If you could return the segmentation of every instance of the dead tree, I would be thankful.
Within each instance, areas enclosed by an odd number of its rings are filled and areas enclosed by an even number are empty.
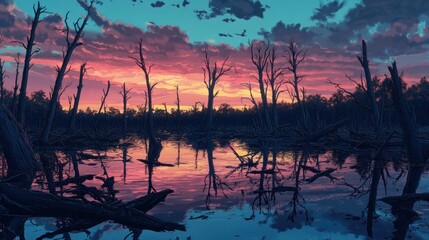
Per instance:
[[[49,134],[51,130],[58,102],[59,92],[61,88],[64,76],[70,68],[68,67],[72,54],[75,49],[84,44],[80,40],[83,35],[84,29],[89,19],[93,1],[87,9],[87,13],[82,23],[80,23],[80,19],[73,23],[75,34],[72,40],[70,38],[70,29],[68,23],[68,17],[69,11],[66,15],[65,20],[65,29],[62,30],[65,32],[66,48],[63,52],[63,61],[61,67],[57,66],[57,76],[49,105],[48,116],[45,123],[40,139],[42,143],[47,144],[49,139]]]
[[[3,104],[4,102],[4,92],[5,94],[4,83],[5,79],[7,76],[5,71],[4,68],[5,61],[0,58],[0,104]]]
[[[362,42],[362,56],[357,56],[358,59],[362,66],[364,70],[366,83],[366,91],[368,98],[372,114],[377,139],[378,138],[381,130],[381,119],[379,110],[376,102],[373,84],[372,81],[371,73],[369,67],[369,62],[367,56],[367,50],[366,43],[363,39]]]
[[[38,169],[39,166],[33,153],[33,151],[29,141],[23,130],[12,115],[4,104],[0,103],[0,143],[6,159],[8,168],[8,175],[14,175],[20,173],[29,173]]]
[[[147,65],[145,58],[143,54],[143,39],[139,39],[141,40],[138,43],[138,57],[129,57],[132,58],[135,62],[135,63],[143,72],[144,73],[147,90],[147,106],[148,104],[147,113],[147,120],[146,133],[149,134],[150,139],[154,140],[155,138],[155,134],[153,120],[153,110],[152,95],[154,87],[159,83],[154,83],[153,85],[150,81],[150,75],[152,68],[155,65]]]
[[[273,46],[271,49],[271,53],[269,54],[269,58],[268,63],[266,67],[266,76],[271,89],[272,97],[272,116],[271,118],[273,122],[273,126],[272,126],[274,129],[278,127],[279,123],[278,122],[278,118],[277,103],[279,96],[285,90],[281,90],[281,87],[286,83],[283,81],[278,81],[279,77],[281,77],[284,72],[284,70],[285,69],[276,67],[276,61],[277,57],[276,52],[276,48]]]
[[[421,164],[425,163],[425,158],[424,160],[422,149],[417,130],[417,125],[408,106],[402,91],[401,77],[399,76],[396,64],[394,61],[391,66],[388,67],[391,77],[392,87],[392,95],[395,109],[399,118],[401,127],[403,132],[404,143],[407,149],[407,152],[410,164],[414,165],[418,165],[422,168]],[[404,188],[403,192],[404,194],[411,193],[415,193],[419,184],[408,184],[408,182],[414,182],[408,179],[416,176],[407,175],[407,183]],[[422,173],[420,170],[420,174]],[[418,178],[420,179],[420,175]]]
[[[18,82],[19,74],[19,69],[21,61],[20,60],[20,54],[18,53],[16,58],[14,58],[16,65],[15,77],[15,81],[13,91],[13,95],[12,100],[10,104],[10,108],[12,112],[13,115],[16,116],[16,103],[18,90],[19,86]]]
[[[367,51],[366,42],[362,39],[362,56],[356,56],[361,64],[362,68],[364,69],[365,77],[366,88],[364,88],[368,97],[369,107],[374,123],[375,136],[376,140],[380,140],[381,126],[381,119],[375,97],[371,74],[369,67],[369,61],[367,55]],[[375,156],[374,158],[373,173],[371,181],[369,197],[368,203],[367,230],[368,235],[372,238],[372,225],[375,211],[377,194],[378,185],[382,174],[382,156]]]
[[[304,75],[298,75],[298,68],[301,64],[306,58],[307,49],[300,49],[292,38],[286,48],[286,53],[285,57],[288,65],[286,68],[293,74],[293,79],[287,82],[292,86],[294,91],[293,96],[296,100],[301,114],[302,122],[303,125],[306,131],[310,130],[309,121],[306,110],[305,109],[304,102],[300,95],[300,83],[304,77]]]
[[[225,65],[229,57],[227,56],[219,68],[216,61],[213,66],[210,65],[210,59],[208,55],[208,47],[206,44],[204,51],[204,65],[206,65],[202,68],[204,75],[204,83],[208,91],[207,114],[207,130],[210,134],[213,126],[213,110],[214,98],[218,95],[219,91],[215,91],[216,84],[219,82],[221,76],[225,75],[229,71],[231,70],[232,66],[226,67]]]
[[[41,14],[46,13],[46,7],[40,5],[38,1],[37,6],[33,6],[34,15],[34,19],[33,19],[29,38],[27,36],[27,43],[22,42],[18,42],[26,51],[23,70],[22,77],[20,92],[19,96],[17,116],[18,121],[21,125],[24,124],[25,107],[26,95],[26,91],[27,89],[29,72],[32,66],[31,61],[35,54],[41,51],[39,48],[33,51],[33,48],[35,44],[36,31],[39,23]]]
[[[241,84],[246,87],[249,91],[249,97],[242,97],[242,101],[243,100],[245,99],[250,101],[253,105],[255,109],[258,114],[260,123],[263,127],[264,126],[261,112],[258,105],[256,100],[253,95],[252,88],[252,86],[250,82],[245,83]]]
[[[181,115],[180,104],[179,91],[179,87],[180,86],[176,85],[176,98],[175,103],[177,107],[176,117],[177,119],[177,125],[180,126],[180,121]]]
[[[131,87],[130,89],[126,89],[126,85],[127,84],[123,83],[121,91],[118,93],[122,96],[123,102],[123,134],[126,135],[127,131],[127,116],[126,118],[127,112],[127,101],[132,97],[128,95],[131,90]]]
[[[260,43],[256,46],[253,41],[250,45],[251,60],[257,69],[257,75],[256,80],[258,81],[260,94],[261,95],[263,116],[265,120],[263,127],[267,130],[271,130],[272,126],[271,127],[271,122],[269,114],[267,95],[267,91],[264,80],[264,72],[267,66],[270,55],[270,45],[264,42]]]
[[[77,87],[77,91],[76,95],[73,96],[74,98],[73,108],[71,110],[70,115],[67,132],[74,132],[76,127],[76,117],[79,105],[81,94],[81,93],[83,86],[83,78],[87,71],[86,64],[88,63],[84,62],[81,66],[80,69],[79,82]],[[68,101],[71,102],[71,101],[72,100]]]
[[[106,91],[104,88],[103,90],[103,94],[101,98],[101,103],[100,107],[98,111],[98,114],[101,114],[102,111],[105,107],[105,102],[109,93],[111,84],[110,85],[110,80],[108,80],[107,85]]]

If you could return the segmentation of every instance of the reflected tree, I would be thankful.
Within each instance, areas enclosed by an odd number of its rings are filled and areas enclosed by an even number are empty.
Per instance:
[[[206,207],[209,208],[211,201],[212,196],[217,197],[219,191],[223,194],[225,198],[228,198],[225,192],[225,188],[231,190],[232,192],[232,188],[219,177],[216,173],[214,162],[213,152],[214,148],[214,144],[211,138],[210,137],[207,141],[206,149],[207,153],[207,156],[209,172],[205,177],[204,180],[204,186],[203,191],[204,193],[207,189],[207,194],[205,202],[206,203]]]

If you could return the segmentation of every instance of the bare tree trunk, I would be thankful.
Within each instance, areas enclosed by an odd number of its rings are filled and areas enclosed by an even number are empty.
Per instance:
[[[177,117],[177,126],[180,126],[181,122],[180,124],[181,116],[180,104],[179,91],[179,87],[180,86],[176,85],[176,101],[175,101],[177,108],[176,119]]]
[[[419,165],[425,163],[425,159],[423,158],[423,154],[421,144],[418,136],[416,123],[408,106],[402,92],[402,88],[401,79],[398,73],[396,62],[393,62],[391,67],[389,66],[388,68],[391,75],[391,79],[393,87],[392,95],[393,95],[394,106],[399,117],[400,123],[403,133],[404,143],[407,148],[407,152],[410,164],[415,165]],[[415,184],[415,181],[411,181],[411,178],[416,177],[411,174],[407,174],[407,182],[404,188],[403,193],[413,193],[417,190],[418,184]],[[421,171],[418,173],[421,175]],[[419,166],[422,168],[424,166]],[[417,178],[420,179],[420,176]]]
[[[371,73],[369,67],[369,62],[367,56],[367,50],[366,43],[363,39],[362,42],[362,56],[357,57],[363,68],[365,73],[366,86],[366,90],[369,100],[375,127],[376,135],[377,139],[379,137],[381,129],[381,119],[379,110],[376,101],[374,91],[374,86],[373,88]]]
[[[277,79],[284,73],[283,69],[275,67],[276,57],[277,59],[276,53],[276,49],[274,46],[271,48],[271,52],[270,54],[268,63],[266,67],[266,75],[271,88],[272,98],[272,116],[271,118],[273,122],[273,129],[275,129],[279,126],[278,119],[277,103],[279,95],[285,91],[280,88],[284,85],[285,81],[279,81],[278,83]]]
[[[226,61],[228,60],[228,57],[225,59],[220,67],[218,67],[216,61],[212,67],[210,64],[210,59],[208,55],[208,47],[206,44],[204,51],[204,62],[205,66],[202,67],[204,74],[204,83],[208,91],[208,95],[207,118],[208,116],[207,123],[207,130],[210,135],[213,125],[213,111],[214,99],[218,94],[219,91],[214,92],[216,85],[220,79],[220,77],[224,75],[231,70],[232,66],[227,67],[225,68]]]
[[[369,68],[369,62],[367,56],[367,51],[366,42],[362,39],[362,56],[357,57],[363,68],[365,73],[366,87],[366,91],[369,101],[371,111],[374,122],[375,137],[378,141],[381,136],[381,126],[380,113],[376,102],[370,69]],[[378,185],[382,174],[382,156],[375,156],[373,166],[373,175],[371,181],[369,197],[368,203],[367,230],[368,236],[372,237],[373,232],[372,225],[375,211],[377,194]]]
[[[27,43],[19,42],[26,50],[22,78],[20,91],[18,105],[18,109],[17,116],[18,122],[22,125],[24,124],[25,106],[26,97],[26,93],[30,68],[32,67],[31,61],[34,55],[41,51],[39,49],[33,50],[36,35],[36,31],[38,24],[41,20],[39,20],[41,14],[46,12],[46,7],[40,5],[40,2],[38,2],[37,7],[33,6],[34,13],[35,15],[33,20],[31,29],[30,33],[30,37],[27,37]]]
[[[131,90],[132,89],[126,89],[126,85],[127,84],[123,83],[122,88],[123,89],[119,92],[122,97],[123,101],[123,134],[126,135],[127,131],[127,116],[126,118],[127,112],[127,103],[128,101],[131,97],[128,95]]]
[[[304,76],[298,74],[298,68],[302,62],[306,59],[307,50],[300,49],[292,38],[289,44],[288,44],[286,52],[287,52],[286,58],[288,65],[287,69],[293,74],[293,80],[288,82],[293,87],[294,91],[294,98],[296,99],[301,115],[303,125],[308,132],[310,130],[310,126],[309,119],[307,115],[303,101],[305,99],[301,99],[300,92],[299,84],[302,80]]]
[[[255,47],[253,41],[250,45],[251,57],[252,63],[256,66],[258,74],[257,79],[259,86],[260,93],[262,102],[263,111],[263,115],[265,119],[265,123],[264,127],[267,131],[272,129],[271,122],[269,114],[267,96],[267,92],[264,81],[263,76],[266,67],[270,56],[270,52],[269,50],[270,46],[264,42],[261,47],[261,44]],[[255,51],[254,47],[256,49],[256,53]]]
[[[4,69],[4,65],[5,61],[0,58],[0,104],[4,104],[4,92],[5,94],[4,86],[4,82],[6,77],[7,77],[6,73]]]
[[[110,80],[108,80],[108,82],[106,90],[103,89],[103,95],[101,99],[101,103],[100,107],[98,111],[98,114],[101,114],[102,111],[105,107],[105,102],[109,93],[111,84],[110,85]]]
[[[74,97],[74,102],[73,107],[71,111],[67,132],[74,132],[76,127],[76,117],[79,105],[79,104],[81,93],[83,86],[83,79],[85,74],[87,70],[86,66],[86,62],[81,65],[80,69],[79,82],[77,88],[77,92],[75,96]]]
[[[13,90],[13,95],[12,100],[10,104],[10,108],[12,112],[13,115],[16,116],[16,109],[17,111],[16,103],[18,90],[19,86],[18,82],[19,74],[20,58],[20,54],[18,53],[16,58],[14,59],[16,64],[15,81],[14,87]]]
[[[147,66],[143,53],[143,39],[140,39],[139,44],[138,42],[139,52],[138,58],[132,57],[131,57],[135,62],[137,66],[141,68],[144,73],[146,83],[147,91],[147,103],[148,107],[147,114],[147,120],[146,133],[150,135],[149,136],[151,140],[155,140],[155,135],[153,119],[153,111],[152,96],[152,92],[154,88],[158,83],[151,84],[150,79],[150,73],[154,65],[151,65]]]
[[[0,104],[0,140],[7,163],[8,169],[8,175],[14,175],[18,173],[30,173],[40,168],[34,155],[31,145],[25,133],[4,104]]]
[[[82,23],[83,24],[79,24],[79,21],[75,22],[74,25],[76,32],[72,42],[71,43],[69,38],[70,32],[67,21],[68,17],[67,13],[65,20],[66,30],[65,28],[66,35],[65,39],[67,44],[66,48],[66,52],[63,59],[62,65],[61,67],[57,66],[57,76],[51,98],[49,107],[48,114],[40,139],[42,143],[47,144],[49,139],[49,134],[51,130],[58,102],[59,92],[61,88],[63,79],[65,75],[70,69],[68,66],[73,52],[76,47],[83,45],[83,43],[79,41],[83,34],[83,32],[89,18],[92,5],[92,1],[87,10],[87,14]]]

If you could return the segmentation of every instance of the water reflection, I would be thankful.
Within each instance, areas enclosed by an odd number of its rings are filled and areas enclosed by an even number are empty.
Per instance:
[[[206,206],[208,209],[212,201],[211,200],[212,196],[217,197],[218,195],[218,191],[220,191],[222,195],[226,198],[228,198],[226,192],[225,194],[225,190],[230,189],[228,190],[232,191],[232,188],[217,175],[216,173],[213,154],[214,144],[211,138],[210,137],[207,141],[206,150],[207,154],[208,166],[208,173],[204,178],[204,187],[203,192],[207,191],[207,195],[205,200]]]
[[[361,215],[366,208],[373,168],[370,153],[349,151],[342,149],[330,150],[316,149],[310,146],[298,149],[284,149],[281,143],[267,140],[252,144],[235,141],[225,143],[212,140],[194,141],[169,140],[155,141],[131,139],[134,144],[122,143],[118,148],[99,150],[83,149],[64,152],[45,153],[44,171],[37,174],[33,188],[90,201],[95,200],[109,202],[119,199],[132,200],[141,195],[169,188],[175,191],[163,204],[152,210],[152,215],[186,224],[188,232],[156,233],[134,229],[123,229],[112,223],[90,223],[82,221],[69,222],[65,219],[34,218],[30,220],[21,219],[25,224],[25,238],[35,239],[41,235],[62,237],[66,239],[124,239],[127,235],[129,239],[217,239],[209,236],[220,234],[226,239],[263,239],[281,239],[293,237],[303,239],[321,238],[346,239],[366,238],[367,220]],[[424,238],[429,235],[427,230],[422,229],[429,215],[429,209],[414,201],[405,203],[387,205],[377,201],[376,213],[378,217],[373,224],[375,238],[392,237],[399,240],[408,237]],[[382,166],[386,181],[386,190],[378,193],[377,198],[396,195],[403,190],[403,194],[419,193],[418,183],[427,181],[428,177],[422,167],[410,168],[406,179],[405,166],[386,157]],[[84,230],[84,235],[71,230]]]

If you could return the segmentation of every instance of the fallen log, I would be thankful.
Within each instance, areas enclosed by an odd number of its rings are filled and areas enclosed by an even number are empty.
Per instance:
[[[174,164],[170,164],[164,163],[158,161],[154,161],[142,159],[136,159],[139,161],[144,163],[145,164],[155,166],[155,167],[160,166],[171,167],[175,166]]]
[[[253,170],[248,172],[251,174],[273,174],[278,172],[272,169],[267,169],[269,170]]]
[[[118,223],[131,227],[151,230],[154,231],[164,231],[185,230],[184,226],[180,224],[165,222],[162,220],[148,215],[138,209],[126,206],[114,206],[93,202],[86,202],[60,197],[47,193],[35,191],[30,191],[15,187],[9,184],[0,183],[0,205],[8,209],[11,214],[22,215],[27,215],[37,217],[67,217],[79,219],[91,219],[95,221],[103,221],[112,220]]]
[[[410,194],[406,194],[398,196],[390,196],[379,199],[379,201],[381,201],[385,203],[394,206],[392,205],[400,204],[406,202],[414,202],[412,203],[419,201],[429,201],[429,193],[412,193]]]
[[[125,207],[134,208],[145,213],[162,202],[166,200],[164,199],[170,194],[174,192],[169,189],[158,192],[154,193],[154,192],[147,195],[128,202],[127,203],[117,202],[113,205],[119,207]],[[67,233],[73,231],[83,231],[87,229],[91,228],[103,222],[99,220],[75,219],[67,226],[56,230],[55,231],[46,233],[39,237],[37,239],[53,238],[60,234]]]
[[[62,181],[54,182],[54,184],[56,187],[63,186],[70,184],[81,184],[88,180],[92,180],[94,179],[94,175],[90,174],[91,175],[83,175],[81,176],[68,178]]]
[[[326,127],[308,135],[304,135],[304,136],[297,139],[297,142],[310,142],[315,141],[330,134],[335,131],[349,121],[349,119],[348,118],[339,121]]]

